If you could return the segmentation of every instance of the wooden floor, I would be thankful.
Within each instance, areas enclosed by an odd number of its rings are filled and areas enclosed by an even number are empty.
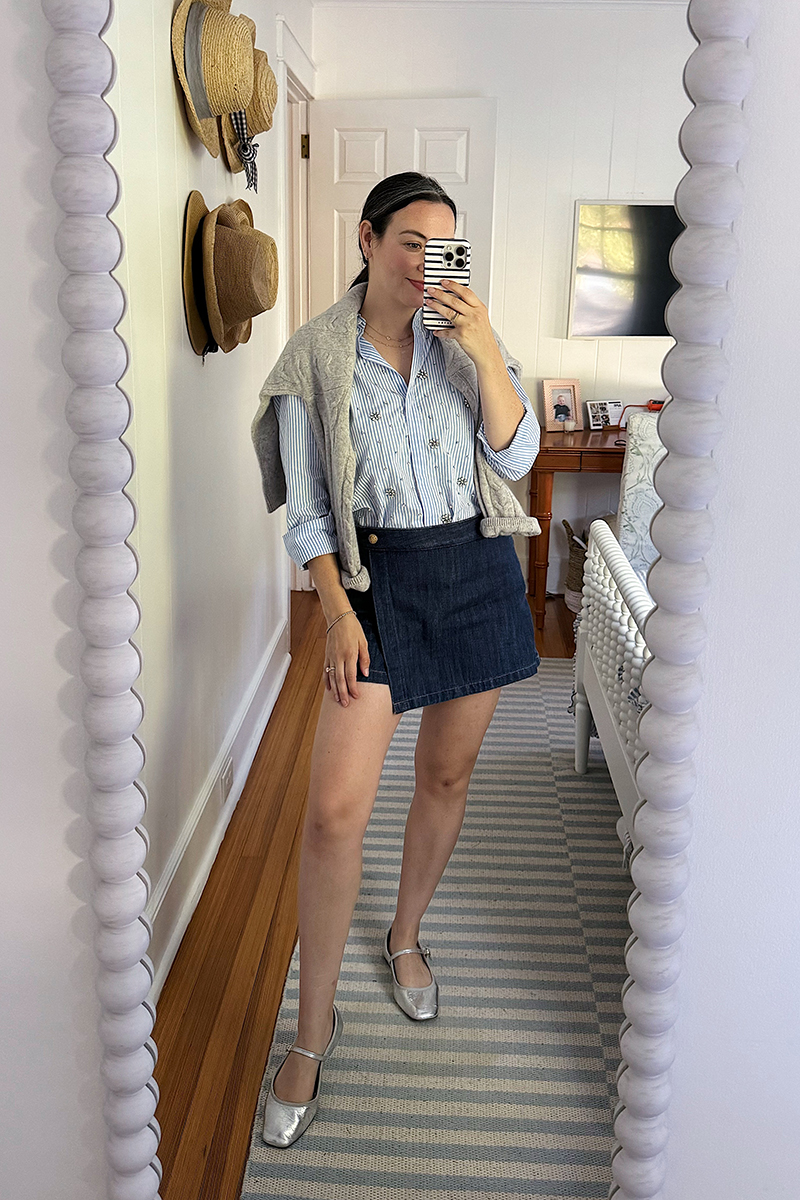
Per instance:
[[[160,996],[154,1035],[159,1052],[155,1076],[162,1093],[156,1114],[163,1132],[159,1153],[164,1169],[161,1200],[239,1200],[251,1129],[288,966],[296,939],[296,891],[300,835],[313,737],[321,701],[326,629],[315,592],[292,593],[291,666],[205,887]],[[548,598],[545,629],[536,633],[541,657],[571,657],[573,616],[560,597]]]
[[[569,610],[564,602],[563,596],[559,595],[546,598],[545,619],[544,629],[535,631],[536,645],[542,658],[571,658],[575,655],[574,624],[576,614]]]

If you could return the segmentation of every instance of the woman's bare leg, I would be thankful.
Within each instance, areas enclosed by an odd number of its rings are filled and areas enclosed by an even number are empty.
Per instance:
[[[312,754],[308,801],[301,851],[298,896],[300,959],[300,1000],[297,1045],[321,1054],[331,1037],[332,1007],[344,950],[361,881],[363,836],[371,814],[386,752],[401,716],[392,713],[389,686],[359,682],[359,696],[343,708],[328,689],[324,694]],[[291,1054],[275,1082],[275,1095],[291,1103],[302,1103],[312,1096],[318,1063],[303,1056]]]
[[[484,736],[493,716],[500,694],[500,688],[444,702],[424,708],[415,754],[416,785],[406,824],[400,884],[390,943],[390,952],[416,946],[421,921],[452,853],[462,826],[469,782]],[[405,987],[424,987],[431,982],[430,971],[420,955],[403,955],[394,964],[399,983]]]

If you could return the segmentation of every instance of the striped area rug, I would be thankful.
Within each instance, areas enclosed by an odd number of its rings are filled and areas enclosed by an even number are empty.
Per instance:
[[[380,945],[393,913],[400,868],[404,820],[413,789],[413,752],[421,710],[405,714],[390,747],[364,847],[364,874],[336,997],[345,1022],[342,1041],[323,1071],[320,1113],[305,1135],[287,1151],[265,1147],[260,1136],[269,1081],[295,1034],[298,991],[298,951],[292,960],[253,1128],[241,1199],[266,1196],[300,1200],[502,1200],[508,1197],[590,1200],[607,1196],[618,1047],[630,876],[622,870],[615,795],[596,740],[586,777],[573,772],[572,662],[547,659],[536,677],[505,687],[473,774],[462,835],[421,927],[440,986],[440,1014],[434,1021],[416,1024],[395,1007]]]

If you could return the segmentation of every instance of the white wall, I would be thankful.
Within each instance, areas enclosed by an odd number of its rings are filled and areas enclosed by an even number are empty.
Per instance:
[[[751,40],[758,78],[745,106],[752,142],[739,168],[746,187],[746,211],[734,227],[743,251],[731,289],[737,306],[735,328],[724,344],[732,366],[732,382],[720,398],[727,430],[714,455],[720,472],[720,488],[710,507],[716,527],[715,549],[708,561],[714,586],[706,609],[710,643],[702,665],[706,681],[693,838],[684,965],[665,1200],[794,1200],[800,1192],[800,889],[798,877],[800,745],[797,692],[800,663],[800,635],[793,609],[800,576],[794,513],[800,502],[797,442],[797,323],[800,310],[800,279],[796,266],[797,198],[800,193],[800,11],[795,0],[776,0],[761,6],[760,24]]]
[[[583,399],[620,398],[627,404],[665,395],[658,368],[672,339],[566,340],[574,199],[672,200],[676,184],[687,169],[676,144],[679,127],[691,107],[682,87],[682,68],[694,45],[682,5],[655,6],[646,1],[612,6],[597,3],[540,5],[490,4],[327,4],[314,9],[314,42],[318,98],[491,96],[499,98],[494,257],[489,314],[511,351],[524,363],[523,383],[538,405],[541,378],[580,378]],[[548,588],[563,592],[567,544],[561,518],[582,529],[584,518],[616,510],[619,476],[555,476]],[[528,477],[514,488],[527,506]],[[519,551],[527,564],[527,539],[517,539]]]
[[[122,179],[122,199],[113,216],[123,235],[126,256],[115,274],[128,295],[128,308],[117,330],[131,349],[131,367],[121,383],[133,402],[133,420],[125,436],[137,463],[129,493],[137,505],[138,521],[130,541],[140,556],[141,572],[132,589],[141,603],[142,621],[134,639],[143,652],[144,667],[136,687],[146,702],[140,733],[147,756],[142,778],[150,797],[145,821],[152,841],[146,867],[155,885],[147,911],[155,923],[150,952],[157,970],[156,995],[171,962],[245,778],[249,762],[288,665],[289,560],[283,547],[284,512],[267,516],[250,431],[261,385],[282,346],[287,298],[287,262],[282,262],[277,306],[254,319],[250,341],[231,352],[196,356],[186,333],[181,287],[183,214],[189,191],[200,189],[209,209],[243,196],[251,206],[256,226],[281,241],[283,213],[278,108],[272,130],[258,135],[258,192],[246,191],[244,173],[230,174],[221,156],[214,160],[190,130],[170,50],[171,5],[142,0],[119,7],[107,39],[117,59],[118,78],[107,99],[118,115],[120,136],[109,157]],[[244,7],[257,26],[257,43],[277,70],[275,13],[281,11],[310,49],[311,8],[307,0],[276,3],[257,0]],[[229,754],[233,754],[234,790],[225,811],[219,773]]]

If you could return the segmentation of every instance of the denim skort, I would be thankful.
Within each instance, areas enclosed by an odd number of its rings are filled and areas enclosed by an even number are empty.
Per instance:
[[[540,659],[535,645],[534,627],[523,577],[511,535],[486,538],[480,534],[480,516],[459,522],[409,529],[361,527],[357,529],[361,560],[370,573],[371,585],[365,593],[348,588],[347,595],[364,629],[370,656],[369,677],[357,670],[358,681],[389,684],[394,714],[489,690],[535,675]]]

